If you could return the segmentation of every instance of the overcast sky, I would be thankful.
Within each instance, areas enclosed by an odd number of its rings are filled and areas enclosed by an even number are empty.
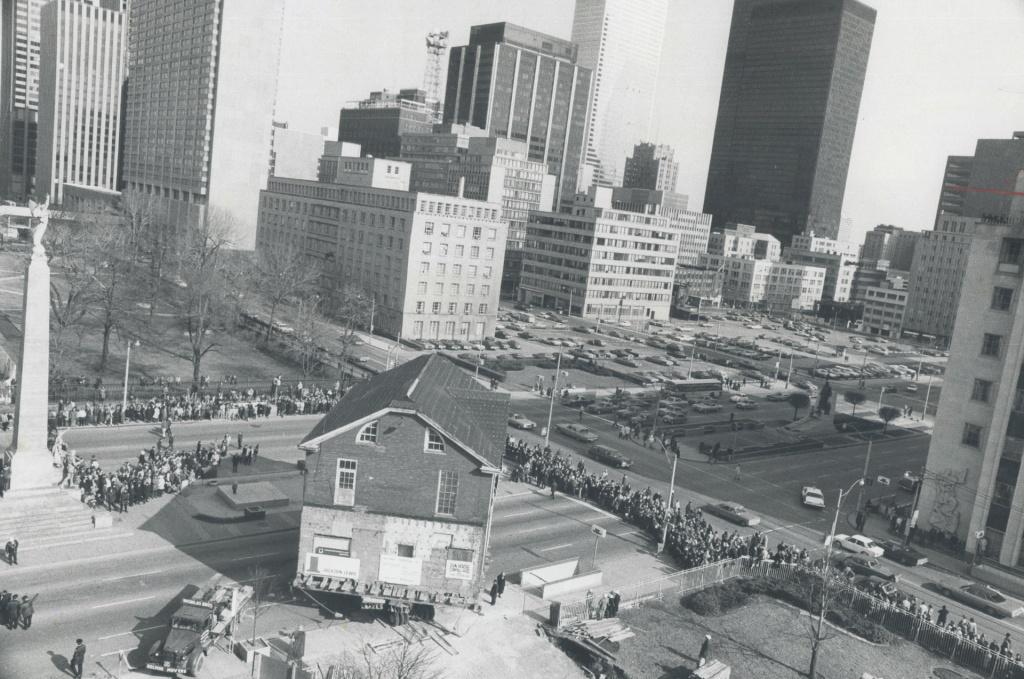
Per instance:
[[[867,0],[878,12],[843,211],[854,220],[854,241],[877,224],[888,223],[916,230],[932,228],[946,155],[971,155],[977,138],[1006,138],[1024,126],[1024,0]],[[450,30],[452,45],[465,44],[472,24],[508,21],[565,38],[570,38],[574,0],[288,0],[276,117],[299,129],[317,131],[322,126],[337,126],[339,109],[345,102],[365,97],[371,89],[421,87],[425,60],[424,36],[430,29]],[[700,209],[703,199],[732,6],[731,0],[671,0],[659,86],[654,141],[673,145],[680,164],[679,191],[691,195],[691,209]]]

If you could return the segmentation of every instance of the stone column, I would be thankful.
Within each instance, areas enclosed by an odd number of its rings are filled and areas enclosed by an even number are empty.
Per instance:
[[[26,274],[23,305],[23,338],[17,376],[17,396],[12,447],[15,452],[12,467],[11,490],[15,491],[56,486],[59,481],[59,471],[53,467],[51,453],[47,446],[48,421],[49,333],[50,270],[40,242],[34,249]]]

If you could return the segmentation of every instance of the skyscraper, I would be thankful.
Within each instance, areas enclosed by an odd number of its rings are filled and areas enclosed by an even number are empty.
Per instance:
[[[639,143],[633,147],[633,155],[625,159],[625,167],[622,184],[623,187],[642,188],[660,191],[675,192],[676,188],[679,164],[674,159],[674,152],[671,146],[665,145],[655,145],[651,143]]]
[[[636,142],[650,137],[654,105],[669,0],[576,0],[571,40],[578,45],[578,64],[593,71],[593,86],[589,103],[585,159],[579,188],[584,191],[592,183],[617,186],[622,176],[622,162]]]
[[[875,10],[855,0],[735,0],[703,211],[713,214],[715,228],[730,222],[749,223],[787,243],[793,235],[808,230],[832,239],[838,236],[847,175],[876,14]]]
[[[69,184],[112,191],[117,191],[120,124],[126,31],[125,17],[122,12],[74,0],[55,0],[44,7],[41,14],[41,47],[39,89],[39,112],[36,175],[37,193],[50,195],[52,202],[63,203],[63,185]]]
[[[40,11],[46,0],[0,0],[0,115],[0,194],[7,198],[22,201],[33,195],[38,115],[38,88],[40,45]]]
[[[452,48],[450,52],[444,109],[444,124],[467,124],[484,129],[493,136],[527,141],[529,160],[544,162],[556,180],[554,196],[556,204],[573,201],[580,167],[591,78],[591,71],[576,64],[577,48],[572,42],[507,23],[472,26],[468,45]]]
[[[427,92],[417,89],[403,89],[396,93],[385,90],[372,92],[368,98],[354,103],[342,109],[339,118],[339,141],[360,144],[362,156],[398,158],[401,150],[402,135],[430,133],[436,118],[438,102],[428,101]]]
[[[171,222],[202,219],[212,214],[231,223],[236,248],[254,248],[259,196],[267,181],[277,80],[284,0],[189,0],[172,4],[162,0],[132,0],[130,12],[131,25],[123,171],[125,188],[159,197]]]

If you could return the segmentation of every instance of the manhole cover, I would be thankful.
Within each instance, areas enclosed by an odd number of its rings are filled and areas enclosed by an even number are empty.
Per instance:
[[[934,675],[939,679],[965,679],[966,676],[956,671],[945,668],[937,668],[933,670]]]

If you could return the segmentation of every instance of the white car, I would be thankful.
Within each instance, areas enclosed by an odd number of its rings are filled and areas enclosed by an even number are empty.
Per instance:
[[[528,430],[536,429],[536,423],[523,415],[518,413],[514,413],[508,417],[508,425],[519,429]]]
[[[802,497],[802,501],[804,505],[816,508],[824,509],[825,505],[825,501],[822,492],[816,486],[804,486],[801,493]]]
[[[878,558],[884,556],[884,549],[878,545],[870,538],[860,535],[856,535],[836,534],[834,538],[835,543],[845,550],[856,553],[865,554]]]

